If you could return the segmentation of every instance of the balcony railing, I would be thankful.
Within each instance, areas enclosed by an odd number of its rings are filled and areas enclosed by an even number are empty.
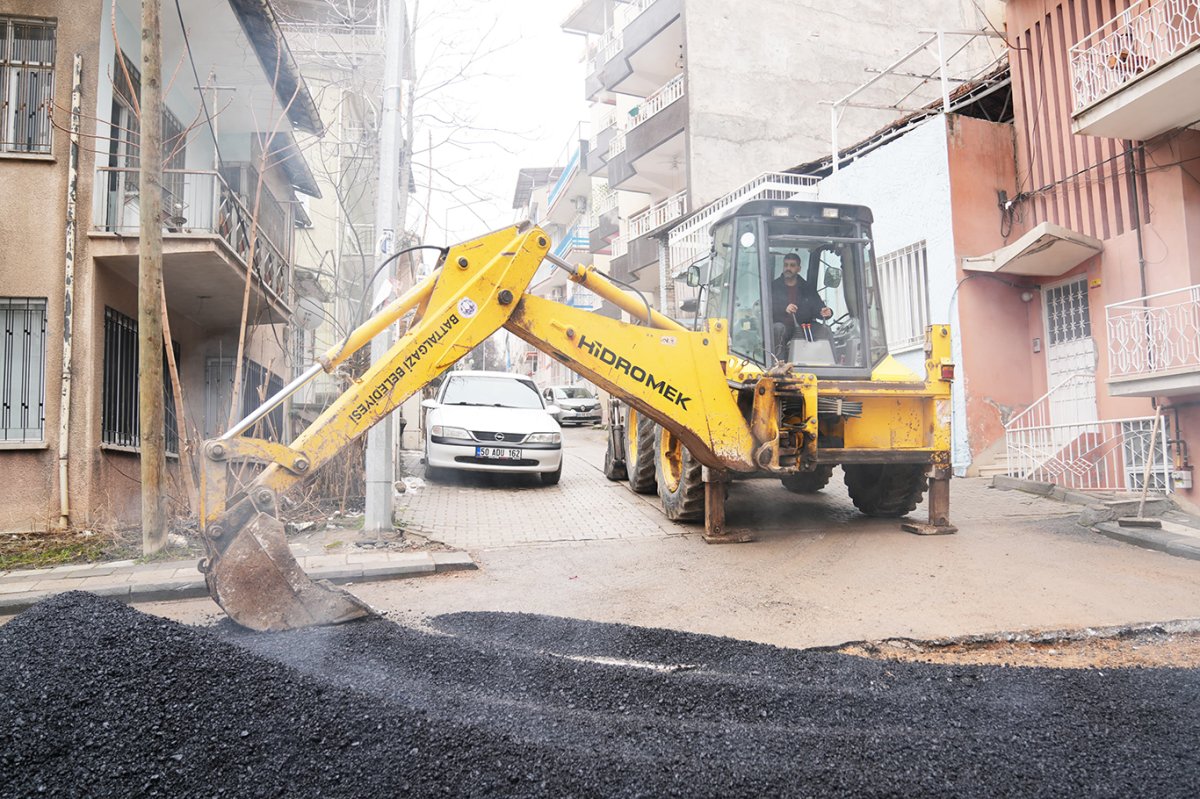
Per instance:
[[[589,66],[593,72],[617,56],[623,46],[623,30],[628,25],[657,0],[635,0],[635,2],[624,4],[617,6],[618,17],[613,24],[602,36],[596,48],[589,58]]]
[[[636,113],[632,116],[626,130],[631,130],[646,121],[683,96],[684,92],[684,77],[682,73],[672,79],[646,98],[638,105]]]
[[[574,250],[588,250],[590,243],[588,232],[594,224],[589,213],[580,216],[555,245],[552,253],[559,258],[565,258],[566,254]]]
[[[617,130],[612,139],[609,143],[607,151],[607,157],[610,160],[626,150],[626,135],[624,130]]]
[[[1094,31],[1070,50],[1073,80],[1074,106],[1076,113],[1090,106],[1144,73],[1171,59],[1200,42],[1200,0],[1140,0]]]
[[[618,206],[619,194],[615,191],[610,189],[606,184],[602,184],[603,188],[598,188],[593,191],[593,228],[599,223],[600,217],[609,212],[615,210]]]
[[[1149,490],[1170,491],[1169,431],[1159,425],[1157,436],[1152,437],[1154,417],[1145,417],[1056,423],[1054,409],[1071,403],[1072,399],[1094,390],[1094,375],[1087,373],[1070,375],[1006,424],[1005,435],[1009,475],[1023,479],[1053,483],[1066,488],[1081,490],[1126,491],[1140,490],[1145,480],[1147,459],[1150,463]]]
[[[1109,377],[1114,378],[1141,376],[1150,377],[1172,372],[1200,370],[1200,284],[1106,306]]]
[[[619,234],[611,240],[610,253],[611,258],[617,258],[626,255],[628,250],[626,238]]]
[[[631,240],[663,227],[673,221],[682,217],[685,213],[687,201],[687,191],[684,190],[661,201],[629,219],[628,232]]]
[[[801,195],[813,197],[818,181],[816,177],[791,173],[764,173],[718,199],[698,211],[669,233],[669,253],[671,274],[676,275],[709,250],[709,227],[722,213],[732,206],[755,199],[778,200],[791,199]]]
[[[571,153],[570,157],[551,190],[548,196],[547,203],[547,209],[553,208],[558,199],[562,196],[564,190],[579,169],[581,152],[577,145]]]
[[[290,270],[288,260],[284,254],[287,243],[271,241],[262,224],[252,225],[253,214],[244,199],[234,192],[218,172],[208,170],[163,169],[163,231],[166,236],[206,235],[220,237],[246,268],[253,240],[253,273],[280,298],[286,300]],[[97,171],[93,223],[94,230],[137,237],[140,228],[139,176],[136,168],[98,167]]]

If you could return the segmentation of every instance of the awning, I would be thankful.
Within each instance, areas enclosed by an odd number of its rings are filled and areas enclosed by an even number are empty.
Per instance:
[[[972,271],[1046,277],[1054,277],[1064,274],[1088,259],[1101,252],[1103,248],[1102,242],[1096,239],[1049,222],[1042,222],[1013,243],[984,256],[963,257],[963,269]]]

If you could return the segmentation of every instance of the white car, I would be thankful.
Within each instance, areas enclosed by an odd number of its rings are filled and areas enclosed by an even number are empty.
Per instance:
[[[448,469],[508,473],[538,473],[543,484],[552,485],[559,483],[562,469],[562,432],[555,416],[562,411],[555,406],[544,403],[534,383],[523,376],[504,372],[454,371],[447,374],[435,399],[421,403],[427,410],[425,444],[426,478],[436,480]]]
[[[551,403],[562,410],[559,420],[564,427],[569,423],[582,425],[589,424],[599,424],[601,420],[600,401],[589,388],[577,385],[568,386],[550,386],[543,390],[543,397],[546,402]]]

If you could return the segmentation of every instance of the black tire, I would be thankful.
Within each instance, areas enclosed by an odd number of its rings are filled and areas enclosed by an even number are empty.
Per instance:
[[[543,485],[557,485],[560,481],[562,473],[562,463],[560,459],[560,464],[556,470],[552,472],[542,472],[538,474]]]
[[[425,478],[428,482],[444,483],[448,481],[448,471],[439,467],[434,467],[426,464],[424,472]]]
[[[657,491],[667,518],[676,521],[694,521],[703,519],[705,510],[705,495],[702,466],[676,437],[661,427],[657,427],[655,435],[655,458]]]
[[[608,438],[605,455],[603,472],[605,477],[611,481],[622,481],[627,479],[627,473],[624,461],[617,461],[614,452],[614,446],[611,435]]]
[[[843,466],[845,483],[854,505],[863,513],[869,516],[889,518],[901,517],[915,509],[920,502],[928,486],[925,466],[909,464],[861,464]]]
[[[781,477],[781,482],[784,488],[793,493],[802,494],[814,493],[819,491],[827,485],[832,475],[833,467],[829,465],[821,465],[811,472],[799,472]]]
[[[635,492],[641,494],[653,494],[656,488],[655,437],[654,433],[656,425],[651,419],[643,417],[630,407],[626,411],[626,455],[625,466],[630,487]]]

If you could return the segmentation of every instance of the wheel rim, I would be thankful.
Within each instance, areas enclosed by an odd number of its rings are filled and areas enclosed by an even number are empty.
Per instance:
[[[664,429],[660,438],[659,457],[664,487],[672,493],[678,490],[682,479],[683,465],[683,448],[679,441],[668,431]]]
[[[625,456],[626,462],[631,471],[636,467],[638,448],[637,430],[638,426],[638,419],[637,412],[631,407],[627,409],[625,432]]]

